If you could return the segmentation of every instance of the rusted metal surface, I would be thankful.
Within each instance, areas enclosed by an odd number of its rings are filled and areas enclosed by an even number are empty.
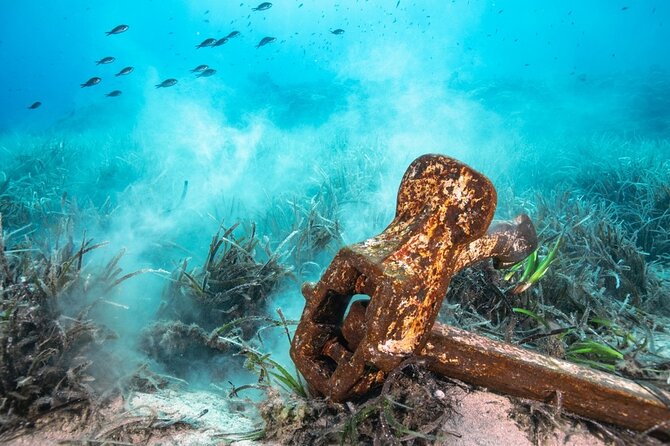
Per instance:
[[[426,360],[428,368],[439,373],[503,393],[550,403],[570,412],[592,419],[641,431],[645,431],[665,423],[664,430],[669,429],[670,410],[662,400],[670,401],[670,394],[657,389],[654,393],[636,382],[527,350],[452,327],[440,324],[435,324],[428,341],[418,356]]]
[[[340,250],[318,283],[304,285],[302,290],[307,302],[291,348],[291,356],[313,391],[339,402],[365,394],[406,358],[423,351],[452,277],[458,271],[480,260],[492,257],[497,265],[506,265],[522,260],[535,249],[537,242],[534,227],[527,216],[521,215],[513,221],[490,226],[496,206],[496,192],[492,184],[485,176],[462,163],[442,155],[424,155],[409,165],[399,188],[395,218],[380,235]],[[360,329],[348,327],[348,335],[344,336],[342,324],[346,310],[354,294],[366,294],[371,298],[368,306],[361,313]]]
[[[549,403],[568,411],[591,419],[619,425],[631,429],[645,431],[659,426],[667,430],[670,419],[670,410],[663,400],[670,401],[670,394],[657,389],[653,392],[636,382],[527,350],[510,344],[497,341],[456,328],[436,323],[423,349],[415,356],[425,361],[427,368],[440,374],[502,393]],[[359,301],[352,305],[342,327],[344,338],[351,345],[356,345],[365,329],[365,303]]]

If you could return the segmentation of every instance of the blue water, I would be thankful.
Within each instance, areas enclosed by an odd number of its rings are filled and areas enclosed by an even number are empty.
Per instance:
[[[653,157],[659,165],[670,158],[670,3],[662,0],[598,1],[356,1],[276,0],[268,11],[251,11],[258,4],[244,0],[40,1],[4,2],[0,15],[0,172],[4,172],[20,154],[47,159],[38,170],[58,167],[60,181],[49,190],[98,208],[109,196],[114,210],[95,222],[80,220],[76,231],[110,242],[106,252],[92,254],[108,260],[119,248],[127,250],[122,263],[126,271],[141,268],[172,270],[184,257],[200,263],[221,220],[256,222],[273,248],[291,228],[272,231],[272,211],[296,202],[306,207],[326,183],[337,187],[343,243],[353,243],[380,231],[392,216],[398,183],[407,165],[418,155],[435,152],[457,157],[490,176],[499,188],[501,212],[513,208],[514,196],[551,183],[550,177],[571,176],[572,169],[623,158]],[[111,324],[119,331],[135,332],[153,318],[165,281],[149,274],[129,281],[117,301],[132,308],[134,318],[117,309],[109,309]],[[298,317],[303,304],[295,283],[276,297],[291,317]],[[195,48],[204,38],[221,38],[236,30],[241,35],[216,48]],[[318,256],[308,268],[316,277],[333,253],[332,249]],[[198,77],[189,71],[203,63],[217,70],[212,77]],[[121,24],[129,25],[127,32],[108,36],[104,33]],[[62,142],[64,153],[49,159],[49,148]],[[167,89],[154,86],[170,77],[178,82]],[[102,82],[83,89],[80,85],[96,75]],[[125,66],[135,67],[128,76],[113,76]],[[116,58],[112,64],[96,65],[106,55]],[[257,48],[261,38],[270,36],[277,40]],[[123,92],[118,98],[105,96],[116,89]],[[37,100],[41,107],[28,109]]]
[[[374,125],[383,128],[391,101],[409,94],[405,109],[454,88],[466,96],[473,85],[511,85],[513,89],[538,88],[550,109],[555,101],[576,103],[566,105],[596,119],[605,130],[616,130],[626,112],[639,114],[628,126],[631,130],[648,127],[640,120],[666,118],[652,129],[667,132],[667,79],[670,4],[660,1],[611,2],[458,1],[442,2],[402,0],[398,2],[349,1],[329,2],[276,1],[270,10],[253,12],[254,1],[158,1],[122,2],[27,1],[3,6],[0,40],[2,105],[0,128],[5,132],[59,130],[58,123],[69,117],[96,125],[123,122],[130,127],[140,116],[181,97],[223,113],[235,122],[243,116],[294,98],[281,96],[281,88],[300,88],[322,92],[327,99],[316,115],[297,111],[296,118],[281,117],[285,125],[312,125],[332,115],[362,108],[378,108]],[[236,29],[242,34],[219,48],[193,48],[207,37],[221,38]],[[517,96],[502,110],[499,104],[483,105],[490,112],[523,111],[526,98]],[[188,70],[204,62],[219,71],[213,78],[195,80]],[[171,91],[154,91],[153,85],[166,78],[176,78],[180,83]],[[104,81],[94,88],[80,89],[78,85],[93,76],[100,76]],[[106,36],[104,32],[123,22],[131,27],[123,34]],[[259,49],[254,48],[263,36],[275,36],[278,41]],[[127,77],[116,78],[112,75],[128,64],[136,69]],[[96,66],[94,62],[109,54],[117,59],[110,65]],[[118,88],[124,96],[111,100],[102,95]],[[34,100],[43,102],[39,111],[25,110]],[[328,32],[338,27],[346,31],[341,37]],[[274,95],[264,94],[270,86],[278,88]],[[354,94],[358,108],[349,100]],[[417,114],[430,114],[423,107]],[[609,120],[596,116],[607,113]],[[611,104],[601,103],[604,96]]]

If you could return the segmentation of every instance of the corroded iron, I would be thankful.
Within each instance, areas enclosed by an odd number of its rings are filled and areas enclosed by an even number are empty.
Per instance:
[[[442,324],[435,323],[425,345],[416,355],[417,360],[422,361],[428,369],[443,375],[486,388],[499,393],[536,400],[555,405],[562,410],[603,422],[616,424],[626,428],[644,431],[657,429],[667,435],[670,424],[670,393],[607,373],[582,366]],[[342,327],[343,336],[350,346],[358,344],[365,329],[365,304],[359,300],[352,305]]]
[[[340,250],[318,283],[303,285],[302,292],[306,299],[306,305],[291,348],[291,356],[313,392],[341,401],[365,394],[405,359],[422,351],[425,347],[452,276],[472,263],[492,257],[497,266],[512,264],[522,260],[536,248],[537,240],[534,227],[526,215],[520,215],[514,221],[495,224],[489,228],[496,208],[496,190],[487,177],[458,161],[442,155],[424,155],[415,160],[408,168],[399,187],[395,217],[388,227],[379,235]],[[355,294],[367,294],[370,298],[369,303],[353,303],[345,323],[344,315]]]

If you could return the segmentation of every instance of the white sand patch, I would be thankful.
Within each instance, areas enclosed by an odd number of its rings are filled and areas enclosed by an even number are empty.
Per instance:
[[[170,444],[188,446],[222,444],[222,438],[225,434],[249,432],[254,430],[260,421],[255,420],[252,408],[246,412],[243,406],[232,408],[229,400],[219,394],[204,391],[190,392],[168,390],[158,393],[137,393],[132,396],[128,405],[135,415],[155,415],[162,419],[175,420],[181,420],[193,428],[170,433],[169,438],[162,438],[158,443],[165,445]]]
[[[446,429],[455,433],[460,434],[460,438],[450,436],[445,444],[452,446],[499,446],[504,445],[527,446],[533,446],[527,431],[518,426],[515,421],[510,418],[510,412],[514,409],[511,401],[506,397],[483,391],[475,391],[467,392],[459,387],[454,386],[449,389],[449,393],[460,401],[457,410],[461,416],[455,416],[446,423]],[[542,446],[606,446],[601,440],[585,431],[580,431],[578,426],[568,439],[563,432],[556,430],[551,437],[542,442]]]

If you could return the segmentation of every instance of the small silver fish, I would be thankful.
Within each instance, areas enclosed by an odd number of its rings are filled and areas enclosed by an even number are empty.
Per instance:
[[[228,40],[227,36],[216,41],[212,46],[213,47],[221,46],[221,45],[225,44]]]
[[[257,44],[256,48],[259,48],[268,44],[276,40],[276,38],[274,37],[265,37],[260,40],[261,41]]]
[[[119,90],[115,90],[105,95],[108,97],[117,97],[121,95],[122,93],[123,92]]]
[[[345,33],[346,32],[342,29],[338,29],[340,28],[332,30],[330,32],[335,35],[341,35]]]
[[[111,63],[115,61],[115,58],[110,56],[108,56],[96,61],[96,65],[107,64]]]
[[[134,68],[130,66],[124,68],[114,75],[118,77],[119,76],[126,75],[132,72]]]
[[[36,109],[41,106],[41,102],[37,101],[38,102],[35,102],[27,108],[32,110]]]
[[[205,64],[201,64],[203,65],[200,65],[189,71],[193,72],[191,73],[202,72],[208,69],[209,67],[209,66]]]
[[[111,31],[106,32],[106,35],[110,35],[123,33],[129,29],[129,26],[124,24],[114,27]]]
[[[262,11],[270,9],[272,7],[272,3],[268,2],[262,2],[264,3],[260,3],[256,8],[252,8],[253,11]]]
[[[102,79],[98,77],[93,77],[86,81],[85,83],[81,84],[81,88],[94,86],[100,83]]]
[[[229,39],[231,39],[236,37],[240,35],[240,32],[238,31],[231,31],[226,37]]]
[[[157,88],[165,88],[173,86],[179,81],[175,80],[177,79],[171,78],[163,81],[155,86]]]
[[[198,45],[196,45],[196,48],[201,48],[205,47],[212,46],[217,40],[213,38],[207,38]]]

